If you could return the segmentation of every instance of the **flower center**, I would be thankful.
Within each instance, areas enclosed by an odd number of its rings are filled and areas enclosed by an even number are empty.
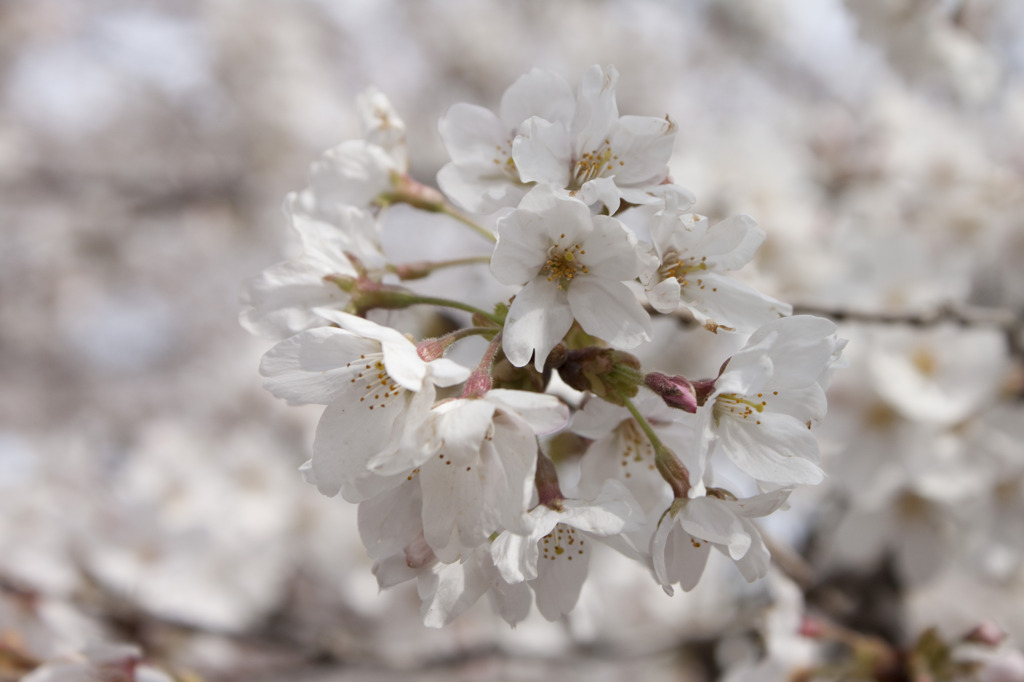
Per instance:
[[[496,155],[492,160],[498,171],[507,175],[516,182],[520,182],[520,178],[517,167],[511,152],[512,148],[512,139],[507,139],[504,145],[495,145]]]
[[[355,373],[350,379],[350,383],[354,385],[354,389],[362,393],[359,402],[361,406],[366,407],[371,411],[378,409],[383,409],[391,402],[400,396],[404,389],[393,381],[386,371],[382,354],[373,354],[369,355],[361,355],[360,359],[347,363],[347,367],[351,368]]]
[[[650,441],[642,431],[635,420],[630,419],[623,422],[619,428],[620,435],[624,444],[621,454],[620,464],[623,470],[623,478],[632,478],[633,470],[641,471],[645,468],[650,471],[656,470],[654,449]]]
[[[543,271],[547,276],[547,281],[557,281],[558,289],[564,289],[579,274],[589,274],[589,268],[579,259],[587,253],[579,244],[573,244],[568,247],[561,246],[561,241],[565,236],[564,232],[560,237],[559,242],[551,246],[548,251],[548,256]]]
[[[610,173],[617,167],[624,166],[624,161],[619,160],[619,156],[613,153],[609,139],[605,139],[602,145],[593,151],[585,152],[576,162],[569,189],[573,191],[579,190],[586,182]]]
[[[706,257],[701,257],[699,261],[694,258],[682,258],[679,253],[673,250],[666,253],[662,260],[662,264],[659,270],[659,281],[674,277],[680,280],[681,285],[686,285],[686,276],[692,272],[707,271]]]
[[[571,562],[574,555],[578,556],[586,554],[585,542],[581,537],[577,537],[576,529],[559,522],[552,531],[541,540],[542,559],[554,561],[560,557]]]
[[[756,400],[733,393],[719,395],[715,401],[714,414],[717,419],[726,414],[744,419],[761,414],[768,403],[763,394],[758,392]],[[755,419],[756,425],[761,423],[759,419]]]

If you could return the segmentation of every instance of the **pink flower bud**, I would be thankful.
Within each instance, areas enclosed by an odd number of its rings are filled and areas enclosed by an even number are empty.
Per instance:
[[[697,395],[692,383],[681,375],[670,376],[657,372],[650,372],[645,377],[645,382],[648,387],[663,398],[666,404],[672,407],[680,409],[692,414],[697,411],[698,404]]]

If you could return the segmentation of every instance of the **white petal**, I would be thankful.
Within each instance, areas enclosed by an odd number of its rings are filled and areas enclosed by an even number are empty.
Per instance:
[[[247,280],[243,285],[240,296],[243,307],[240,317],[240,324],[252,334],[271,339],[283,339],[307,328],[324,324],[323,319],[311,310],[322,305],[342,307],[349,301],[349,295],[335,285],[325,283],[323,277],[328,274],[320,265],[299,259],[280,263],[266,269],[258,275]],[[354,275],[354,270],[349,267],[334,269],[336,273]]]
[[[697,585],[704,571],[710,553],[711,543],[692,536],[676,523],[673,533],[668,536],[666,543],[664,564],[665,578],[667,585],[678,584],[683,591],[690,591]]]
[[[522,126],[520,133],[513,142],[513,157],[522,182],[538,182],[561,189],[566,188],[569,184],[571,168],[571,154],[568,134],[563,124],[550,122],[536,117],[527,120]]]
[[[557,284],[539,276],[527,284],[517,295],[510,308],[502,336],[502,348],[511,363],[518,367],[526,366],[533,354],[536,368],[541,371],[552,348],[561,341],[572,325],[573,315],[565,292],[558,288]]]
[[[767,516],[782,507],[788,499],[791,490],[787,488],[778,490],[732,501],[733,500],[723,500],[724,504],[743,517],[754,518]]]
[[[535,433],[542,435],[553,432],[565,426],[569,418],[569,409],[557,396],[533,392],[504,389],[493,389],[487,393],[486,399],[506,410],[512,412],[521,418],[533,428]]]
[[[446,387],[456,385],[465,381],[472,374],[471,370],[447,358],[440,358],[427,363],[429,380],[437,386]]]
[[[651,322],[648,314],[639,303],[631,290],[621,282],[606,280],[599,277],[584,276],[573,281],[568,292],[568,303],[573,314],[586,332],[602,339],[613,347],[626,349],[633,348],[645,341],[650,340]]]
[[[740,519],[751,541],[750,547],[741,558],[735,560],[736,564],[744,578],[749,582],[762,578],[767,574],[770,564],[770,554],[756,526],[747,519]]]
[[[379,453],[395,450],[394,433],[402,415],[399,409],[364,409],[362,404],[341,400],[326,407],[317,428],[313,446],[312,466],[317,486],[321,493],[332,497],[340,491],[348,502],[361,502],[402,482],[402,477],[384,477],[375,475],[367,469],[368,460]]]
[[[444,194],[466,211],[473,213],[490,213],[502,207],[515,207],[526,193],[529,186],[519,182],[503,169],[491,163],[476,162],[463,164],[448,163],[437,173],[437,183]]]
[[[592,399],[585,402],[582,409],[573,414],[570,428],[573,432],[590,439],[599,439],[607,435],[623,421],[632,417],[624,407],[614,405],[606,401],[597,399]]]
[[[570,128],[570,135],[573,141],[573,155],[579,159],[583,153],[596,150],[602,145],[614,123],[619,119],[615,96],[615,88],[618,78],[618,71],[609,65],[606,70],[595,64],[585,72],[580,84],[576,110]]]
[[[731,558],[735,560],[744,556],[751,545],[751,538],[739,517],[720,500],[710,497],[702,497],[689,500],[679,514],[679,523],[689,533],[696,538],[705,540],[726,547]]]
[[[612,498],[607,492],[605,498],[592,503],[579,501],[568,501],[564,503],[565,509],[561,516],[561,523],[598,536],[614,535],[623,531],[631,515],[631,503],[627,501],[628,491],[617,480],[605,481],[618,491],[620,497]]]
[[[665,118],[642,116],[624,116],[619,119],[610,136],[611,148],[618,157],[618,165],[613,169],[617,183],[624,185],[646,184],[657,185],[667,176],[667,164],[672,154],[674,142],[675,125]]]
[[[493,560],[503,579],[509,583],[517,583],[535,577],[535,573],[528,576],[523,567],[531,565],[526,550],[531,544],[534,548],[532,565],[536,567],[536,539],[530,536],[504,531],[491,543],[490,548]]]
[[[438,121],[438,129],[448,152],[454,163],[463,164],[483,161],[488,162],[497,156],[496,147],[504,147],[511,132],[493,112],[480,106],[464,103],[458,103],[451,106]]]
[[[766,409],[771,411],[790,415],[802,423],[810,422],[815,426],[824,419],[827,409],[827,402],[824,389],[818,383],[813,383],[805,387],[779,390],[775,396],[774,387],[770,381],[765,388],[768,405]]]
[[[318,199],[326,204],[347,204],[362,208],[367,206],[391,187],[391,173],[400,171],[389,154],[379,146],[360,140],[350,140],[326,152],[321,159],[311,166],[310,186]]]
[[[501,118],[508,130],[514,130],[530,117],[536,116],[551,122],[559,122],[568,125],[575,109],[575,100],[570,85],[560,76],[544,69],[534,68],[530,72],[519,77],[505,92],[501,101]]]
[[[260,365],[260,373],[267,378],[263,386],[276,396],[294,404],[316,403],[329,404],[353,388],[352,380],[364,370],[364,363],[358,360],[361,355],[380,357],[379,343],[340,329],[322,327],[305,331],[277,344],[264,355]],[[353,368],[351,360],[359,361]]]
[[[582,585],[586,578],[591,552],[591,540],[582,534],[560,525],[555,530],[547,549],[547,554],[539,559],[537,578],[530,582],[530,587],[535,591],[537,608],[546,619],[555,620],[563,616],[573,609],[577,602]],[[561,528],[565,532],[557,534]],[[572,545],[567,539],[573,539]]]
[[[421,500],[418,481],[411,480],[358,504],[358,528],[360,537],[371,559],[381,559],[401,551],[421,533],[420,508]]]
[[[492,580],[489,593],[493,606],[507,623],[513,626],[528,616],[533,602],[531,589],[524,583],[508,584],[499,577]]]
[[[739,214],[710,226],[699,246],[700,255],[707,257],[710,266],[726,271],[739,269],[751,260],[766,238],[766,234],[749,215]]]
[[[669,314],[675,311],[680,306],[680,295],[681,287],[678,279],[674,277],[670,277],[659,282],[653,287],[647,291],[648,300],[653,308],[657,311],[663,314]]]
[[[453,559],[463,547],[473,547],[485,542],[490,534],[502,527],[507,527],[522,515],[532,486],[536,460],[536,440],[530,428],[518,419],[504,413],[495,413],[493,438],[482,441],[477,460],[468,463],[458,462],[444,451],[424,464],[419,475],[423,494],[423,517],[424,535],[441,560]]]
[[[611,280],[633,280],[640,272],[640,262],[636,237],[619,220],[605,216],[593,216],[593,231],[584,241],[582,245],[586,253],[582,260],[586,263],[592,274]]]
[[[799,315],[780,319],[765,324],[752,334],[747,344],[752,346],[772,335],[777,335],[769,350],[774,367],[773,381],[779,388],[805,386],[818,380],[828,366],[835,360],[836,349],[838,342],[835,323],[827,319],[808,315]]]
[[[708,320],[736,331],[750,332],[769,322],[791,314],[792,306],[757,291],[739,281],[720,273],[709,271],[687,277],[687,285],[681,289],[682,302],[702,323]]]
[[[580,188],[577,195],[583,202],[589,205],[600,203],[607,208],[609,215],[614,215],[620,207],[620,190],[616,183],[616,178],[610,177],[598,177],[583,184]]]
[[[374,561],[371,570],[378,582],[378,587],[383,590],[413,579],[418,577],[419,571],[409,567],[405,559],[404,553],[399,553]]]
[[[771,413],[766,411],[744,420],[729,416],[720,417],[718,444],[738,468],[758,480],[785,485],[821,483],[825,475],[816,463],[819,458],[817,442],[807,427],[791,416]]]
[[[420,576],[418,582],[418,592],[422,601],[421,613],[425,627],[439,628],[448,624],[478,600],[489,589],[490,579],[475,559],[460,563],[439,564],[430,572]]]
[[[522,284],[536,276],[546,262],[551,242],[546,225],[545,214],[521,208],[510,213],[497,221],[496,226],[498,241],[492,256],[490,265],[492,273],[498,281],[504,284]]]
[[[437,430],[443,442],[442,448],[446,456],[451,459],[454,465],[473,463],[478,458],[481,446],[492,427],[492,421],[496,406],[488,400],[458,399],[446,403],[435,411],[441,412],[437,419]]]

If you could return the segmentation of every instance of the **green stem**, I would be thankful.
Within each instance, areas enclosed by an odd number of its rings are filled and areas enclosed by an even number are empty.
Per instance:
[[[420,304],[441,306],[465,311],[474,315],[475,320],[486,320],[499,328],[503,327],[503,320],[498,316],[461,301],[437,297],[416,295],[402,288],[338,275],[328,275],[323,279],[335,284],[350,294],[349,311],[361,315],[370,309],[401,309]],[[476,321],[477,326],[481,323]]]
[[[490,321],[499,327],[502,327],[502,322],[497,316],[469,304],[454,300],[437,297],[423,296],[408,294],[408,305],[422,304],[427,305],[433,305],[462,310],[481,317]]]
[[[395,173],[392,177],[393,191],[386,192],[377,197],[377,202],[383,206],[394,203],[405,203],[416,208],[430,212],[441,213],[449,216],[469,227],[482,236],[492,242],[496,242],[497,238],[492,232],[481,226],[464,215],[447,202],[443,194],[408,177]]]
[[[662,476],[671,486],[676,498],[686,498],[690,488],[689,472],[672,451],[665,446],[654,431],[651,425],[624,393],[616,387],[617,394],[652,444],[654,450],[657,469]]]
[[[440,212],[453,218],[467,226],[485,238],[492,242],[496,242],[497,238],[493,233],[470,219],[469,218],[446,203],[441,209]]]
[[[400,279],[405,280],[417,279],[425,277],[437,270],[445,268],[490,263],[491,255],[479,255],[440,261],[425,261],[389,266],[389,270],[398,275]]]

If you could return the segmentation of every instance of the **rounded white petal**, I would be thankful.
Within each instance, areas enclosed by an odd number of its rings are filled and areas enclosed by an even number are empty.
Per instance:
[[[590,276],[573,280],[568,292],[568,302],[572,313],[586,332],[602,339],[613,347],[626,349],[633,348],[650,339],[651,329],[650,317],[640,304],[631,290],[623,283]]]
[[[569,184],[571,168],[571,153],[568,135],[563,123],[551,122],[536,117],[527,120],[522,126],[520,134],[515,139],[512,146],[513,158],[521,180],[525,182],[536,182],[562,189],[566,188]]]
[[[618,78],[618,71],[612,65],[605,68],[595,64],[585,72],[580,83],[576,109],[570,128],[570,135],[573,141],[573,154],[577,159],[584,153],[598,149],[603,143],[613,125],[619,118],[617,104],[615,98],[615,88]]]
[[[694,313],[699,321],[712,323],[732,331],[750,332],[769,322],[792,314],[792,306],[757,291],[737,280],[718,272],[708,271],[696,276],[689,276],[688,286],[681,288],[682,304]]]
[[[678,279],[674,277],[670,277],[659,282],[647,291],[648,300],[653,308],[660,313],[665,314],[669,314],[677,310],[680,304],[680,295],[681,287]]]
[[[552,72],[535,67],[530,72],[519,77],[505,92],[501,101],[501,118],[508,130],[515,130],[527,119],[534,116],[553,122],[560,122],[567,126],[571,120],[575,107],[575,99],[570,86],[562,77]]]
[[[464,103],[458,103],[451,106],[442,116],[438,122],[438,130],[453,162],[457,164],[471,164],[477,162],[490,162],[497,156],[498,148],[504,147],[511,132],[493,112],[480,106]]]
[[[668,162],[672,154],[674,142],[675,126],[668,118],[641,116],[622,116],[618,121],[610,135],[611,148],[618,157],[618,164],[613,170],[617,183],[625,185],[647,184],[658,185],[668,174]]]
[[[291,404],[328,404],[353,389],[352,379],[364,370],[363,362],[353,367],[351,361],[358,360],[361,356],[380,355],[379,343],[337,328],[321,327],[299,333],[277,344],[263,356],[260,366],[260,373],[267,378],[263,386],[276,396],[285,399]]]
[[[558,397],[553,395],[526,391],[503,389],[493,389],[487,393],[486,400],[500,407],[517,415],[533,428],[535,433],[541,435],[553,432],[565,426],[569,419],[569,409]]]
[[[558,288],[557,284],[539,276],[530,282],[518,293],[509,310],[502,337],[502,349],[511,363],[518,367],[525,366],[533,355],[536,368],[541,371],[551,350],[569,330],[573,321],[573,314],[565,292]]]
[[[722,416],[719,420],[719,445],[732,462],[741,470],[758,480],[783,485],[807,484],[814,485],[824,480],[824,474],[817,464],[819,457],[817,441],[805,424],[788,415],[771,413],[766,411],[744,420],[730,416]]]

